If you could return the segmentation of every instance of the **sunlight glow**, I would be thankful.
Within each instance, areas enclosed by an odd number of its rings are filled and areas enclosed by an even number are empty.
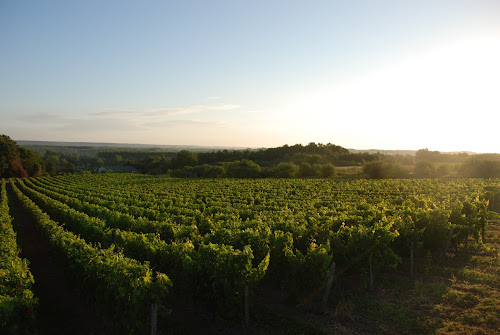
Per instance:
[[[405,60],[330,86],[317,89],[309,94],[294,100],[283,109],[291,118],[302,114],[300,128],[309,127],[317,129],[318,133],[334,139],[335,135],[348,136],[343,129],[355,123],[358,133],[379,138],[372,147],[401,148],[417,149],[422,146],[434,147],[443,150],[467,150],[474,147],[484,147],[485,151],[498,151],[498,145],[485,142],[485,135],[489,132],[493,133],[500,118],[500,34],[476,40],[461,41],[422,52]],[[397,143],[389,143],[388,138],[399,138]],[[388,134],[386,142],[384,134]]]

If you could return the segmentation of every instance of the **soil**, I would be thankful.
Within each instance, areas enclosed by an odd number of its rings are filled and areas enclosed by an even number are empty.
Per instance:
[[[9,206],[13,219],[13,227],[17,234],[17,242],[22,251],[21,257],[28,259],[30,270],[35,279],[33,290],[35,295],[39,300],[38,306],[35,310],[36,320],[36,334],[95,334],[110,333],[109,327],[104,327],[102,322],[81,295],[78,286],[68,277],[61,262],[50,253],[49,248],[30,218],[24,211],[12,192],[9,193]]]

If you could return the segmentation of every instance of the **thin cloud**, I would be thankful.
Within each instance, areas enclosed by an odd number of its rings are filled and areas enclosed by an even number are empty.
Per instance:
[[[177,120],[172,120],[160,122],[149,122],[142,124],[142,126],[156,128],[169,127],[224,127],[222,128],[233,127],[237,125],[223,120],[213,121],[193,120],[189,119],[175,119]]]
[[[26,115],[22,115],[20,118],[24,120],[34,121],[39,122],[60,122],[69,120],[69,116],[58,113],[50,112],[41,112],[39,113],[30,114]]]
[[[117,117],[124,116],[129,116],[133,115],[150,117],[184,115],[206,112],[227,111],[239,109],[242,106],[234,104],[221,104],[217,105],[197,105],[186,107],[164,107],[139,110],[129,109],[123,109],[105,108],[99,112],[91,114],[93,116]]]
[[[230,104],[225,104],[221,105],[197,105],[188,107],[172,108],[156,108],[144,111],[144,114],[152,114],[156,116],[161,115],[171,116],[174,115],[182,115],[198,113],[204,112],[223,111],[235,110],[240,108],[240,105]]]
[[[125,109],[117,109],[109,108],[105,108],[100,112],[94,113],[91,115],[102,116],[114,116],[126,114],[127,115],[133,114],[137,114],[138,112],[133,110]]]

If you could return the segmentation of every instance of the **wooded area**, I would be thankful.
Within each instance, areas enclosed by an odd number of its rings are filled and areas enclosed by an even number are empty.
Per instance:
[[[455,177],[488,178],[500,178],[500,154],[474,154],[462,153],[450,154],[424,149],[416,151],[415,155],[390,154],[354,151],[332,144],[310,143],[304,146],[300,144],[263,149],[197,151],[150,148],[123,148],[80,146],[64,146],[30,145],[26,147],[21,146],[3,134],[0,141],[0,177],[23,177],[88,171],[93,172],[137,172],[154,175],[169,175],[173,177],[230,178],[368,178],[378,179],[391,178],[451,178]],[[347,166],[355,168],[346,170]]]

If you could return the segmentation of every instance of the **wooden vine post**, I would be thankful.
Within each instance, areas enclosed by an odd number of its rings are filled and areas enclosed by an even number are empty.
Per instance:
[[[329,276],[327,284],[323,298],[322,303],[322,308],[325,310],[327,306],[327,303],[331,288],[332,285],[335,272],[336,263],[334,261],[331,263]]]
[[[444,260],[446,256],[453,233],[454,229],[454,226],[452,225],[450,230],[448,236],[445,247],[444,251],[442,255],[441,262],[444,261]]]
[[[157,305],[156,303],[152,303],[151,306],[151,335],[156,335],[157,333]]]
[[[370,254],[369,261],[369,290],[372,291],[374,290],[373,270],[372,263],[372,254]]]
[[[465,247],[466,250],[468,250],[469,238],[469,229],[467,226],[466,232]]]
[[[247,283],[244,288],[244,294],[245,312],[245,324],[246,328],[249,328],[250,323],[249,306],[249,287]]]
[[[412,240],[410,250],[410,277],[413,278],[414,276],[414,243]]]

